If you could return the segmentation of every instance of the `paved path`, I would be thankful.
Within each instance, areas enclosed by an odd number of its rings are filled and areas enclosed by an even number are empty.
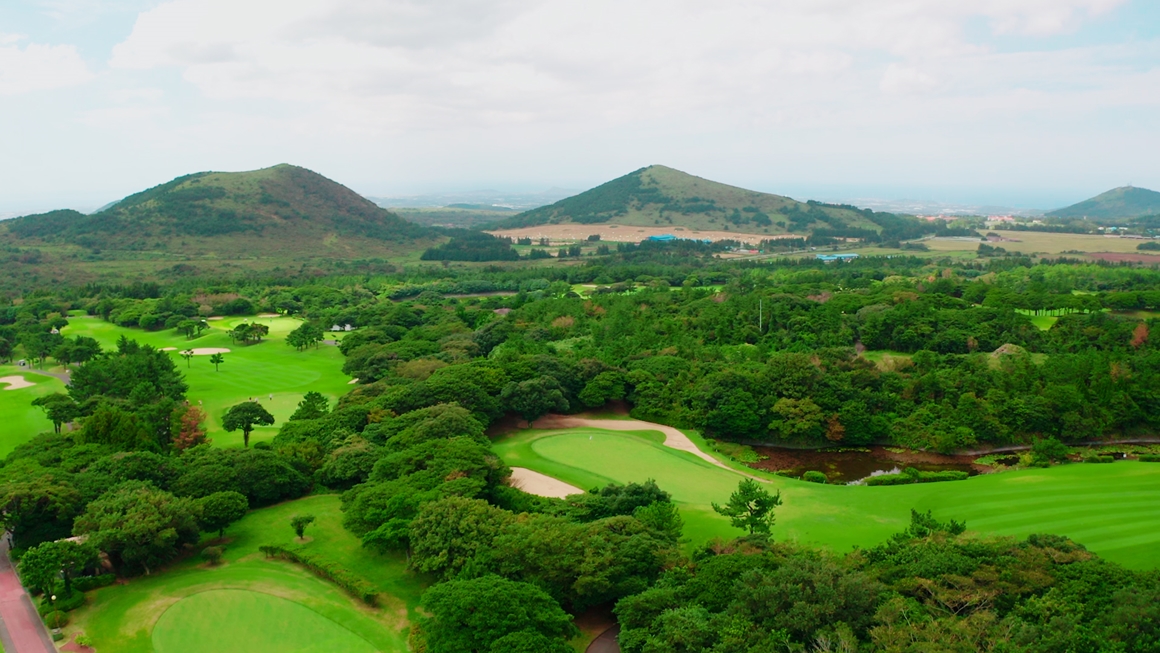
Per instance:
[[[56,653],[56,649],[47,631],[43,625],[28,595],[21,584],[10,562],[8,555],[7,537],[0,546],[0,641],[3,645],[5,653]]]
[[[594,640],[587,648],[585,653],[620,653],[620,648],[617,639],[620,629],[618,625],[607,630]]]

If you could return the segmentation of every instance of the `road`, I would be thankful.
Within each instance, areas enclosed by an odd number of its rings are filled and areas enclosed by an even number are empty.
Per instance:
[[[21,584],[9,560],[7,538],[3,536],[3,542],[0,546],[0,640],[6,653],[56,653],[56,649],[47,631],[43,625],[32,603],[31,599]]]

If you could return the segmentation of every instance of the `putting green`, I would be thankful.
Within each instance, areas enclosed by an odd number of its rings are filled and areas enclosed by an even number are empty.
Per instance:
[[[41,409],[31,405],[32,401],[41,396],[54,392],[63,392],[65,388],[64,384],[55,378],[25,371],[15,366],[0,365],[0,378],[13,377],[22,377],[25,382],[33,384],[32,387],[15,388],[6,384],[0,384],[0,431],[0,457],[5,456],[17,446],[39,433],[52,430],[52,423]]]
[[[169,608],[156,623],[152,636],[154,648],[158,653],[227,653],[233,651],[249,653],[328,653],[334,651],[349,653],[376,652],[376,648],[351,631],[298,603],[265,593],[235,589],[206,591],[184,598]]]
[[[969,530],[980,533],[1023,537],[1037,532],[1069,536],[1107,559],[1135,568],[1160,568],[1160,464],[1123,461],[1108,465],[1076,464],[979,476],[966,481],[886,487],[820,485],[754,472],[782,494],[784,505],[778,509],[773,536],[845,550],[875,545],[907,525],[910,509],[932,510],[938,518],[966,520]],[[711,509],[711,502],[724,503],[742,477],[740,473],[713,466],[688,453],[667,448],[657,442],[656,434],[607,431],[593,427],[561,430],[526,430],[495,442],[495,449],[508,465],[526,467],[585,489],[613,482],[625,483],[655,479],[661,488],[671,493],[686,521],[685,535],[694,546],[718,536],[730,537],[739,533]]]
[[[206,412],[209,436],[216,446],[242,446],[242,433],[226,433],[220,426],[221,416],[230,406],[253,398],[261,403],[276,419],[275,426],[255,428],[250,443],[272,439],[307,391],[318,391],[333,401],[350,390],[349,378],[341,373],[343,358],[336,346],[322,345],[300,352],[286,345],[285,336],[302,322],[292,318],[233,318],[209,321],[210,329],[192,340],[171,329],[152,332],[120,327],[93,317],[69,317],[70,323],[62,332],[69,336],[85,335],[95,338],[107,349],[114,348],[121,335],[158,348],[173,347],[170,353],[189,386],[187,398]],[[269,336],[260,343],[245,345],[233,343],[226,332],[244,320],[264,324],[270,328]],[[177,352],[191,348],[226,348],[230,350],[216,371],[208,356],[195,356],[187,361]]]

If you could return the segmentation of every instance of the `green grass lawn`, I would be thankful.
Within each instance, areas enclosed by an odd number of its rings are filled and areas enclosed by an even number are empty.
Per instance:
[[[39,408],[32,406],[31,402],[42,395],[64,391],[64,384],[55,378],[28,372],[11,365],[0,365],[0,378],[15,376],[23,378],[26,382],[34,384],[33,387],[18,388],[5,384],[0,385],[0,457],[5,456],[17,446],[39,433],[52,430],[52,422],[46,418],[44,412]]]
[[[1133,568],[1160,568],[1160,464],[1123,461],[1108,465],[1079,464],[979,476],[965,481],[886,487],[820,485],[754,472],[782,493],[784,504],[777,512],[774,537],[827,546],[839,550],[871,546],[906,527],[910,509],[932,510],[937,518],[965,520],[971,532],[1023,537],[1033,533],[1051,533],[1069,536],[1106,558]],[[712,511],[711,502],[724,503],[742,476],[709,464],[688,453],[676,451],[637,434],[589,428],[563,430],[525,430],[497,441],[494,448],[509,465],[527,467],[585,489],[612,482],[640,482],[652,478],[675,498],[686,521],[685,535],[693,546],[717,536],[730,537],[740,533]]]
[[[403,556],[383,556],[361,548],[359,540],[342,528],[338,496],[320,495],[257,510],[227,530],[227,549],[222,565],[208,568],[196,555],[158,573],[90,592],[87,606],[70,613],[69,637],[81,631],[93,638],[97,650],[125,653],[234,653],[318,653],[333,651],[403,653],[406,649],[407,628],[426,582],[406,570]],[[296,539],[288,521],[293,514],[314,514],[318,520],[307,529],[307,542],[300,545],[306,552],[338,562],[382,588],[381,607],[373,610],[291,563],[267,559],[257,549],[264,544],[291,545]]]
[[[228,407],[254,397],[278,420],[273,427],[258,427],[251,436],[251,443],[274,438],[281,424],[291,415],[304,394],[309,391],[319,391],[333,401],[350,390],[349,378],[341,373],[343,357],[335,346],[323,345],[300,352],[285,344],[285,336],[302,322],[291,318],[247,318],[271,327],[269,337],[259,344],[241,345],[230,342],[227,331],[241,322],[243,317],[210,321],[211,328],[197,338],[190,340],[174,330],[148,331],[120,327],[93,317],[70,317],[70,324],[62,331],[69,336],[86,335],[97,339],[105,348],[113,348],[121,335],[155,347],[198,348],[230,348],[218,372],[209,361],[209,356],[195,356],[188,362],[175,351],[170,353],[189,384],[188,399],[195,404],[200,402],[208,417],[206,426],[215,446],[242,446],[242,434],[222,431],[220,424],[221,416]]]

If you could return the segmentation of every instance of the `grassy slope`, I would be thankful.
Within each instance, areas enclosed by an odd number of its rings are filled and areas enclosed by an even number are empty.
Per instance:
[[[678,226],[698,230],[722,230],[728,223],[723,218],[735,209],[754,207],[769,215],[774,223],[788,220],[778,210],[796,204],[805,209],[805,204],[783,196],[749,190],[709,180],[661,165],[654,165],[639,171],[642,185],[658,187],[665,198],[681,201],[697,198],[714,201],[725,212],[697,213],[661,212],[662,205],[633,203],[624,207],[625,213],[608,219],[608,223],[629,226]],[[848,210],[822,207],[826,213],[839,217],[849,226],[877,230],[877,226],[858,213]],[[787,229],[774,224],[764,228],[753,222],[740,226],[730,226],[741,233],[778,235],[787,233]],[[557,204],[567,206],[568,199],[556,204],[532,210],[537,213],[552,214]],[[570,222],[566,210],[556,212],[552,222]],[[601,193],[600,186],[587,193]],[[616,184],[620,179],[608,183]]]
[[[1114,221],[1119,219],[1160,213],[1160,194],[1152,190],[1128,186],[1112,189],[1094,197],[1070,206],[1052,211],[1045,215],[1053,217],[1078,218],[1087,217]]]
[[[192,341],[173,330],[150,332],[119,327],[96,318],[70,318],[70,325],[62,331],[69,336],[86,335],[96,338],[105,348],[113,348],[121,335],[155,347],[200,348],[218,347],[231,349],[217,372],[207,356],[197,356],[187,363],[177,352],[170,352],[190,387],[186,397],[193,403],[201,402],[208,417],[206,425],[215,444],[221,446],[241,446],[241,432],[227,433],[220,428],[220,418],[228,407],[254,396],[278,419],[274,426],[255,429],[250,442],[272,439],[282,423],[291,415],[306,391],[318,391],[334,400],[349,390],[349,378],[341,373],[343,358],[336,347],[326,345],[300,352],[285,344],[284,339],[301,322],[290,318],[251,318],[270,327],[270,337],[259,344],[244,346],[231,343],[225,332],[240,322],[242,318],[210,321],[211,329]]]
[[[342,528],[338,497],[332,494],[310,497],[253,512],[226,531],[228,542],[224,564],[212,569],[192,557],[163,572],[91,592],[87,606],[71,614],[72,620],[67,633],[84,632],[94,638],[97,649],[122,653],[153,653],[152,628],[165,610],[183,598],[210,590],[241,589],[262,592],[294,601],[371,643],[378,650],[392,653],[406,651],[406,627],[426,583],[406,570],[402,556],[379,556],[360,547],[359,540]],[[307,531],[309,541],[301,546],[307,552],[337,561],[381,587],[384,593],[381,609],[372,610],[356,602],[331,585],[290,564],[266,560],[257,547],[266,544],[292,544],[295,537],[288,524],[291,515],[313,513],[318,519]],[[206,624],[204,628],[246,628],[246,620],[225,624]]]
[[[940,518],[965,519],[972,531],[1021,537],[1034,533],[1054,533],[1070,536],[1106,558],[1136,568],[1160,567],[1160,464],[1121,462],[1110,465],[1071,465],[1054,468],[987,475],[960,482],[890,487],[823,486],[770,475],[769,484],[781,491],[785,503],[779,510],[774,537],[826,545],[840,550],[873,545],[906,526],[910,509],[931,510]],[[694,545],[717,536],[730,537],[738,532],[711,510],[710,503],[726,500],[741,476],[631,434],[584,428],[564,431],[523,431],[496,442],[496,449],[507,463],[537,470],[586,489],[603,483],[655,480],[678,501],[686,521],[686,535]]]
[[[63,383],[54,378],[24,371],[12,365],[0,365],[0,378],[11,376],[20,376],[36,386],[29,388],[0,390],[0,422],[3,426],[0,430],[0,457],[5,456],[17,446],[39,433],[52,430],[52,424],[41,409],[32,406],[31,402],[40,396],[54,392],[63,392],[65,388]]]

